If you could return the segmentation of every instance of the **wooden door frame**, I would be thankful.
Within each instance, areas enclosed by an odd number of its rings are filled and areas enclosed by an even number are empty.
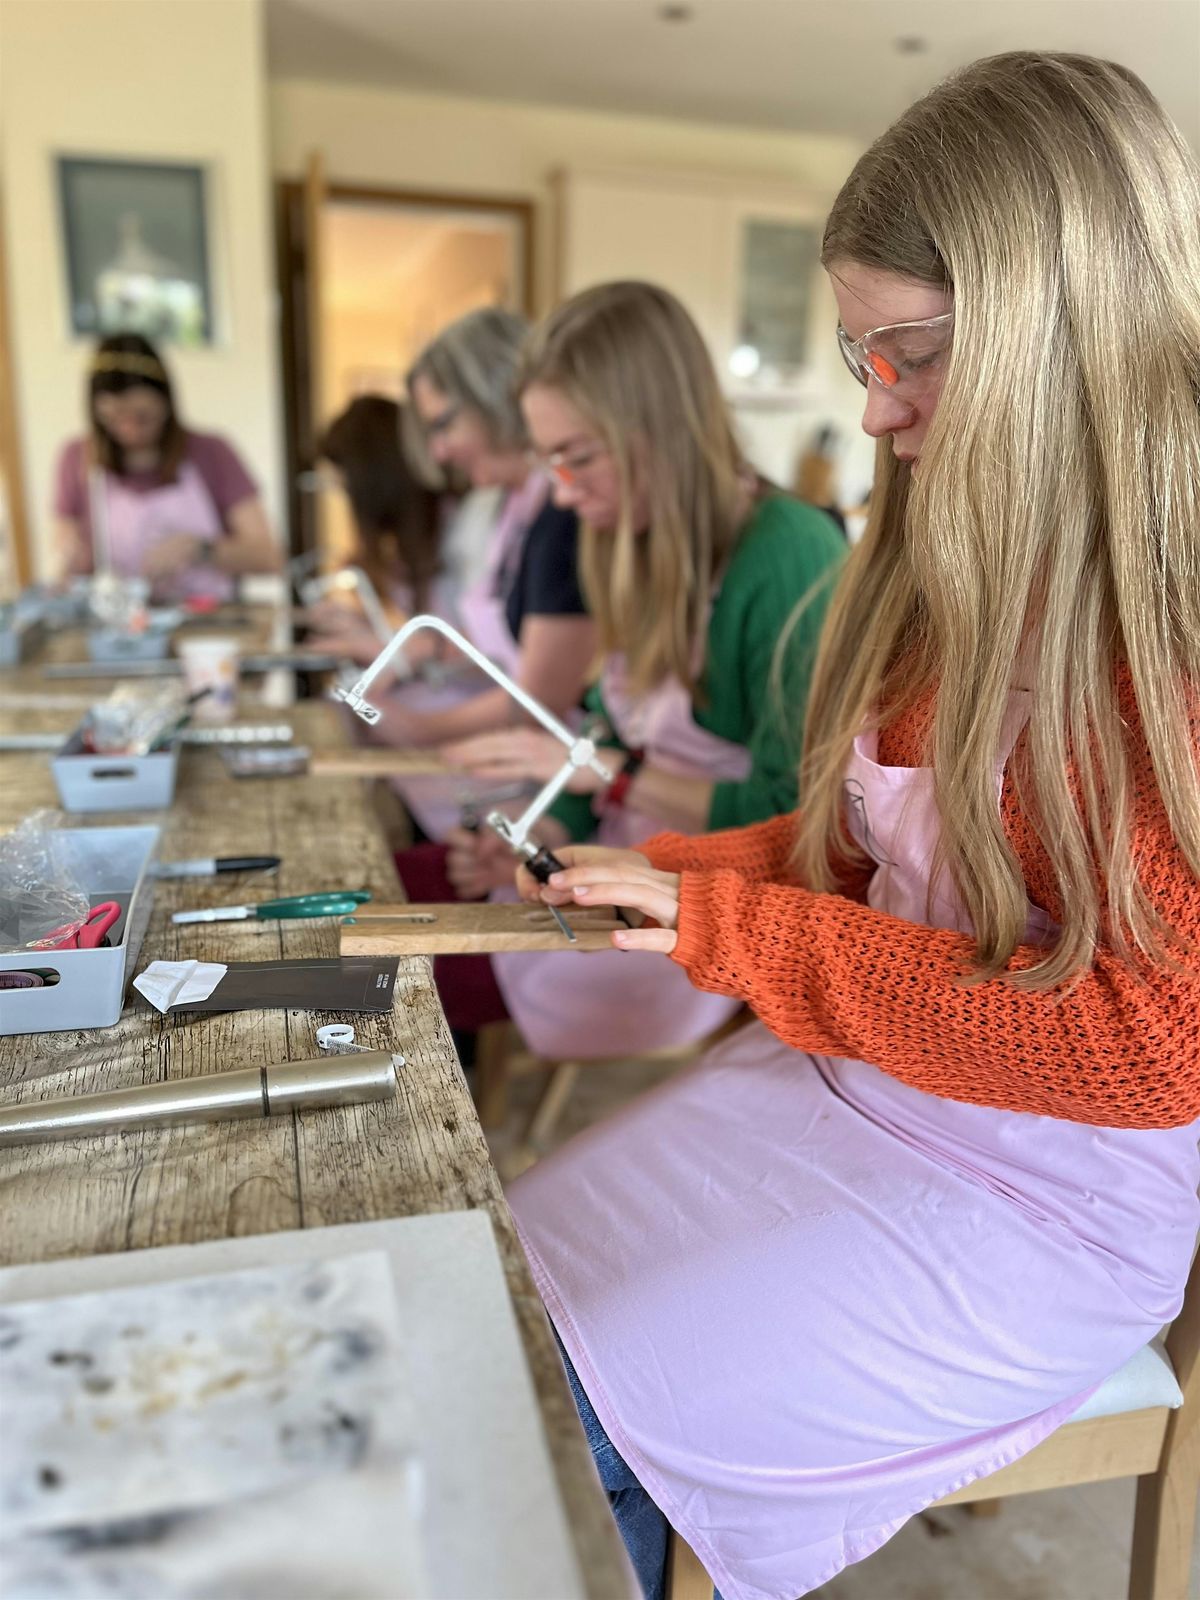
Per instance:
[[[296,484],[300,473],[311,465],[316,442],[312,419],[313,363],[307,313],[307,250],[304,217],[305,186],[302,180],[286,179],[276,181],[277,278],[280,294],[280,324],[286,483],[285,501],[291,553],[297,555],[313,548],[315,536],[309,501]],[[521,243],[522,269],[518,287],[523,314],[532,317],[536,301],[535,227],[536,205],[532,199],[330,182],[326,185],[325,200],[405,206],[433,211],[476,211],[503,217],[515,223]]]
[[[9,314],[8,275],[2,200],[0,195],[0,458],[4,463],[4,484],[11,534],[14,576],[19,588],[28,585],[33,579],[33,561],[17,401],[16,367],[12,322]]]

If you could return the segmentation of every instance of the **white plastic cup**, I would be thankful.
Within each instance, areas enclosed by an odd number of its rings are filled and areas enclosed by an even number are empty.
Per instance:
[[[189,697],[205,691],[190,709],[194,720],[212,723],[227,722],[233,718],[237,702],[239,642],[232,638],[207,635],[186,636],[177,639],[176,648],[181,662],[185,689]]]

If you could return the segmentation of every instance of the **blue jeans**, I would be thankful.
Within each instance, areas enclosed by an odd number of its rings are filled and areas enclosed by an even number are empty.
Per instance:
[[[603,1486],[608,1493],[613,1515],[629,1555],[645,1600],[665,1600],[669,1525],[665,1516],[642,1486],[610,1440],[582,1386],[572,1363],[555,1330],[554,1331],[576,1406]],[[714,1600],[721,1600],[721,1596],[714,1591]]]

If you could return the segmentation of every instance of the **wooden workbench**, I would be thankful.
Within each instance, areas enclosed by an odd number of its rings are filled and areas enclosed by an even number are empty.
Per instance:
[[[587,1592],[598,1600],[630,1594],[628,1569],[575,1412],[552,1339],[478,1122],[424,957],[402,960],[393,1012],[382,1018],[287,1010],[162,1018],[134,997],[113,1029],[0,1038],[0,1093],[12,1098],[46,1097],[317,1055],[316,1026],[347,1020],[368,1047],[402,1052],[407,1060],[397,1101],[255,1122],[217,1123],[0,1151],[0,1262],[8,1264],[457,1209],[484,1208],[491,1217]],[[252,883],[244,878],[165,880],[156,885],[154,911],[137,966],[156,958],[260,959],[338,954],[338,924],[330,921],[172,927],[172,909],[343,887],[368,887],[380,901],[399,898],[398,880],[361,782],[339,777],[233,780],[215,751],[184,749],[175,804],[169,814],[106,816],[101,820],[162,823],[162,859],[227,854],[278,854],[284,863],[278,875]],[[47,755],[0,753],[0,830],[37,807],[57,805]],[[72,710],[5,711],[5,687],[28,688],[34,672],[0,673],[0,732],[72,727]],[[329,705],[309,701],[284,712],[302,742],[328,746],[340,740],[339,721]],[[87,694],[91,685],[53,684],[51,690]]]

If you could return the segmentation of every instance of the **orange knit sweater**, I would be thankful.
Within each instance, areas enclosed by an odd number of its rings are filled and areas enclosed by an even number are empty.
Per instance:
[[[1181,973],[1142,962],[1136,971],[1103,946],[1090,969],[1075,984],[1050,992],[1020,991],[999,980],[964,987],[960,976],[975,947],[968,937],[894,918],[865,904],[866,880],[844,884],[842,893],[815,893],[801,886],[790,865],[797,824],[793,815],[704,837],[662,834],[640,847],[658,869],[682,873],[677,946],[673,956],[699,988],[743,999],[778,1037],[796,1049],[868,1061],[904,1082],[946,1098],[1105,1126],[1147,1128],[1185,1124],[1200,1116],[1200,888],[1170,832],[1147,752],[1138,763],[1134,841],[1145,891],[1168,925],[1190,942]],[[1059,922],[1063,916],[1051,867],[1007,777],[1001,803],[1005,829],[1023,868],[1028,897]],[[914,710],[881,733],[879,761],[895,767],[920,764],[928,716]],[[1012,967],[1033,965],[1040,952],[1021,946]],[[1138,726],[1131,694],[1124,694],[1129,722]]]

